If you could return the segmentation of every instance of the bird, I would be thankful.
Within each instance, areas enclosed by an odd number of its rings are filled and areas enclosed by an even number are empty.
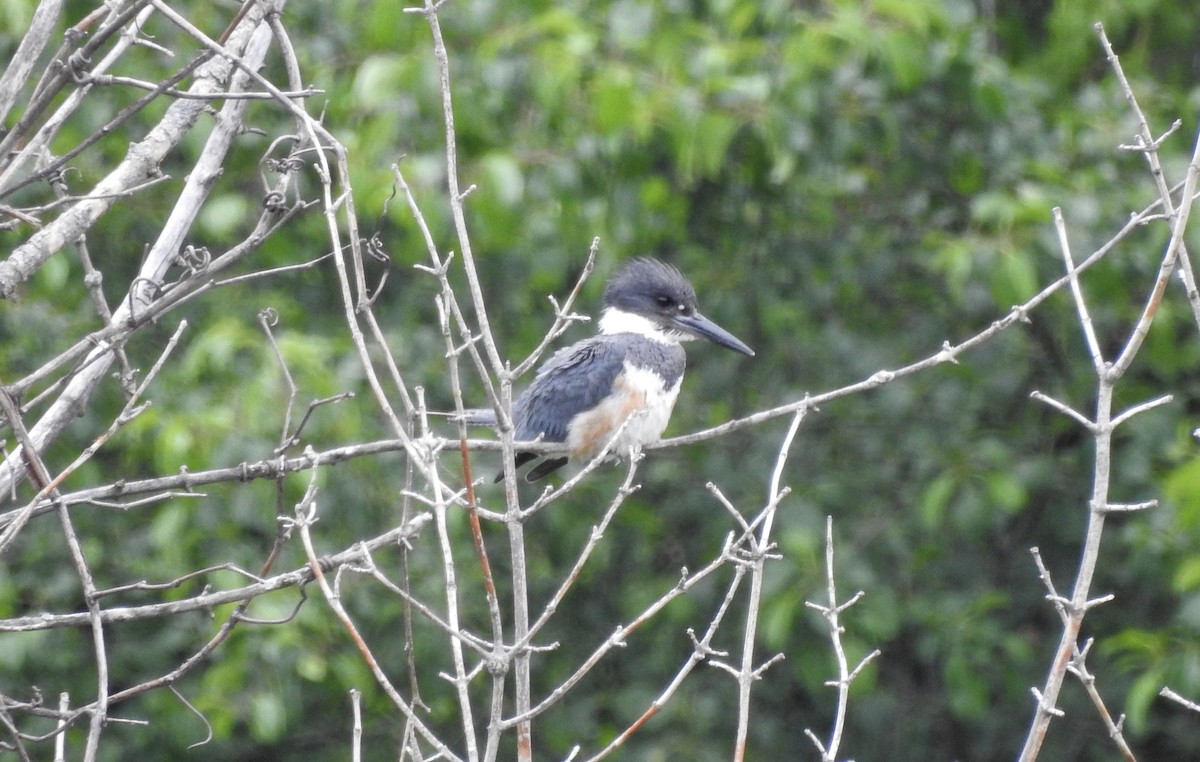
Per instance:
[[[566,443],[569,456],[546,457],[529,469],[524,478],[536,482],[570,462],[589,462],[603,451],[619,428],[620,432],[609,448],[610,456],[625,457],[658,440],[668,424],[685,372],[686,356],[681,342],[701,338],[748,356],[755,356],[752,348],[699,312],[694,287],[676,267],[654,258],[632,258],[623,264],[605,285],[598,334],[556,351],[538,370],[531,384],[512,405],[515,440]],[[540,457],[535,453],[518,449],[514,460],[517,468]],[[503,472],[494,481],[503,480]]]

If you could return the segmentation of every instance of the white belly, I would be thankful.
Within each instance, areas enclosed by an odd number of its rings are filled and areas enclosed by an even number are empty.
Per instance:
[[[587,460],[595,457],[605,446],[618,428],[624,425],[611,447],[610,452],[625,458],[646,444],[657,442],[668,423],[682,380],[682,376],[669,388],[665,387],[662,378],[653,372],[630,367],[626,362],[624,374],[619,376],[612,395],[594,409],[576,416],[570,426],[567,440],[572,460]]]

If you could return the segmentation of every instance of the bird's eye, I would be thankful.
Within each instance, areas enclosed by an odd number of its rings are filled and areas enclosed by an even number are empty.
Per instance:
[[[657,305],[662,308],[669,308],[675,304],[674,300],[670,296],[664,295],[659,295],[655,297]]]

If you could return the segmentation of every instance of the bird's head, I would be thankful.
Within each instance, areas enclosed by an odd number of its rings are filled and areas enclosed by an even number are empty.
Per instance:
[[[701,338],[752,357],[755,353],[744,343],[699,312],[694,288],[675,267],[655,259],[637,258],[624,264],[606,285],[603,298],[605,310],[599,326],[602,333],[638,333],[662,340],[679,341]]]

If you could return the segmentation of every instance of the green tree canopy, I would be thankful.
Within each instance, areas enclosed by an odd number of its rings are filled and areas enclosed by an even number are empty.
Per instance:
[[[1035,546],[1058,593],[1069,599],[1086,551],[1100,435],[1029,394],[1036,390],[1093,419],[1104,398],[1070,287],[1036,296],[1065,275],[1056,206],[1076,263],[1104,251],[1079,277],[1098,353],[1115,361],[1142,316],[1168,253],[1173,224],[1147,159],[1155,159],[1177,205],[1197,134],[1196,14],[1181,0],[994,4],[953,0],[446,2],[431,20],[400,2],[90,3],[15,0],[0,17],[0,252],[0,380],[5,464],[0,469],[0,744],[41,759],[59,718],[69,716],[68,758],[82,758],[92,732],[97,758],[344,759],[352,743],[352,688],[361,692],[364,759],[428,758],[436,747],[417,724],[465,758],[471,733],[486,757],[489,725],[516,716],[525,659],[533,705],[570,687],[531,723],[534,758],[587,758],[619,740],[618,758],[728,760],[743,728],[748,758],[821,758],[805,729],[826,740],[840,708],[848,707],[838,759],[991,759],[1016,757],[1034,719],[1064,625],[1028,549]],[[1125,422],[1113,438],[1108,500],[1157,507],[1108,515],[1089,597],[1115,598],[1088,610],[1078,642],[1101,697],[1138,759],[1190,759],[1200,746],[1195,714],[1157,695],[1163,686],[1199,698],[1200,466],[1195,453],[1197,314],[1174,273],[1191,271],[1179,261],[1132,364],[1114,387],[1114,414],[1170,393],[1174,400]],[[706,312],[757,350],[753,361],[695,346],[669,438],[740,420],[726,434],[648,451],[636,471],[602,465],[553,505],[513,521],[541,495],[535,487],[490,484],[502,458],[475,430],[468,453],[482,528],[473,530],[455,419],[433,413],[488,405],[504,374],[539,346],[582,272],[596,237],[595,267],[570,309],[596,318],[604,279],[628,256],[660,256],[689,275]],[[1067,677],[1041,758],[1085,761],[1119,756],[1081,680]],[[826,602],[825,530],[831,515],[838,596],[866,595],[840,616],[849,667],[879,648],[839,704],[829,629],[807,601]],[[317,508],[309,533],[377,674],[313,578],[294,508]],[[512,645],[524,597],[535,620],[566,579],[573,585],[519,656],[494,647],[494,628]],[[739,670],[752,621],[755,666],[780,653],[749,690],[749,722],[739,721]],[[790,415],[808,396],[826,400],[806,411],[785,460],[780,455]],[[769,522],[769,547],[753,547],[733,514]],[[484,540],[498,597],[490,609],[473,538]],[[263,62],[251,77],[212,47],[252,60],[259,20]],[[1097,38],[1100,21],[1129,81],[1127,92]],[[574,320],[550,349],[591,334],[594,324]],[[489,363],[479,307],[485,307],[501,368]],[[517,759],[516,721],[493,751]],[[1159,146],[1146,153],[1132,93]],[[416,710],[408,722],[381,676]],[[453,132],[445,123],[443,73],[452,96]],[[371,568],[352,548],[372,541]],[[250,101],[226,94],[239,76]],[[431,250],[449,266],[439,280]]]

